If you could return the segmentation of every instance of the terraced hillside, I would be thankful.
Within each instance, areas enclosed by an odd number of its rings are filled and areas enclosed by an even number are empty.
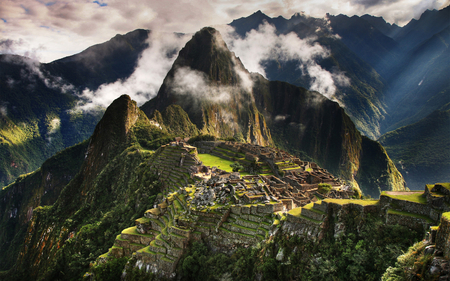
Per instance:
[[[313,199],[301,205],[294,195],[289,199],[273,191],[277,189],[285,189],[289,192],[294,189],[290,184],[284,185],[274,175],[264,176],[259,174],[242,176],[238,173],[226,171],[204,166],[199,157],[197,151],[213,153],[217,157],[227,157],[234,161],[243,161],[242,156],[247,154],[230,150],[229,146],[241,146],[235,144],[220,142],[208,142],[198,143],[198,148],[181,142],[173,142],[157,150],[151,167],[164,183],[155,205],[135,221],[135,226],[124,229],[116,238],[114,244],[107,253],[98,258],[94,268],[102,265],[115,258],[130,257],[125,272],[137,267],[150,274],[172,278],[176,276],[178,262],[185,256],[194,241],[201,241],[215,251],[232,254],[239,248],[253,247],[259,243],[268,243],[281,228],[285,232],[319,242],[332,230],[334,236],[339,237],[345,234],[349,225],[345,222],[350,214],[363,218],[374,215],[383,217],[387,225],[401,225],[419,232],[424,232],[437,225],[442,213],[450,211],[450,188],[441,184],[426,187],[425,191],[403,192],[384,192],[379,200],[341,199],[348,194],[336,187],[326,195],[315,194]],[[306,166],[295,166],[284,161],[276,161],[278,167],[295,170],[302,170]],[[310,164],[307,169],[318,169]]]

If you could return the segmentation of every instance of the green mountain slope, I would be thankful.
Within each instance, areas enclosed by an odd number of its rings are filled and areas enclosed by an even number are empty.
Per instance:
[[[230,25],[234,27],[237,33],[243,37],[251,30],[266,22],[275,26],[278,34],[287,34],[293,32],[300,38],[315,38],[314,43],[322,46],[330,51],[330,57],[316,59],[316,63],[323,69],[331,73],[344,73],[350,82],[349,86],[336,84],[335,98],[344,106],[347,113],[360,131],[374,140],[380,136],[379,127],[386,114],[386,106],[384,102],[385,81],[375,69],[375,64],[369,64],[373,61],[379,63],[393,63],[388,59],[378,59],[393,52],[396,45],[392,39],[375,30],[371,31],[371,25],[361,19],[357,20],[342,16],[334,17],[330,16],[331,27],[339,27],[343,39],[339,39],[333,34],[338,33],[331,29],[327,21],[323,19],[318,19],[297,14],[290,19],[270,18],[261,13],[256,13],[248,17],[233,21]],[[267,78],[272,81],[278,80],[309,89],[313,79],[305,74],[297,60],[281,61],[274,59],[268,59],[263,65]],[[352,44],[348,42],[359,42],[360,45]],[[370,58],[373,60],[364,61],[365,58]]]
[[[50,75],[43,70],[41,64],[24,57],[8,55],[0,55],[0,85],[1,91],[0,106],[1,110],[0,119],[0,186],[6,185],[22,174],[34,171],[48,158],[64,148],[71,146],[88,138],[99,119],[99,114],[85,114],[73,110],[76,105],[77,99],[69,89],[64,90],[62,85]]]
[[[3,188],[0,192],[0,215],[0,227],[3,230],[0,235],[0,251],[5,254],[0,256],[0,271],[10,269],[16,259],[25,237],[27,228],[35,208],[54,204],[58,198],[63,188],[75,177],[79,170],[84,159],[86,150],[88,145],[88,141],[86,141],[60,152],[43,163],[39,169],[29,174],[20,176],[15,182]]]
[[[450,107],[448,104],[440,110],[434,112],[416,123],[397,129],[386,134],[380,138],[380,142],[383,144],[396,165],[403,175],[409,188],[413,190],[421,189],[423,186],[431,181],[442,182],[450,182]]]
[[[9,247],[9,252],[17,256],[17,248],[21,241],[25,243],[21,248],[15,266],[11,268],[7,276],[7,280],[19,280],[28,279],[49,280],[62,279],[79,280],[90,264],[100,253],[105,252],[114,239],[118,231],[128,226],[151,205],[158,190],[158,185],[150,172],[149,163],[152,153],[139,145],[141,136],[152,135],[152,131],[161,131],[156,126],[152,125],[145,115],[128,96],[122,96],[111,104],[88,142],[73,148],[73,151],[81,161],[71,166],[72,175],[65,178],[72,180],[63,188],[58,184],[59,196],[49,200],[41,200],[42,207],[28,209],[26,196],[17,196],[17,204],[23,204],[19,212],[28,211],[27,217],[30,222],[19,226],[20,231],[13,236],[14,248]],[[11,192],[18,190],[27,182],[27,194],[34,192],[46,199],[39,187],[40,171],[35,175],[27,176],[4,189],[1,194],[2,202],[6,200]],[[65,150],[48,162],[63,166],[58,161],[73,157],[71,150]],[[9,226],[8,212],[5,212],[1,223]],[[8,248],[8,240],[1,240],[2,247]],[[14,256],[9,256],[8,265],[14,262]],[[62,172],[55,171],[55,176],[63,176]],[[5,209],[13,208],[10,203]],[[8,269],[6,264],[2,269]],[[10,236],[15,232],[11,230]],[[78,173],[74,174],[77,167]]]

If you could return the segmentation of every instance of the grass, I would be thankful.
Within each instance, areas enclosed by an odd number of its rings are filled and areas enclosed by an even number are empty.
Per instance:
[[[135,220],[135,221],[141,224],[143,224],[150,223],[150,219],[145,217],[142,217]]]
[[[247,234],[244,233],[236,232],[225,229],[227,228],[220,227],[219,229],[225,232],[239,235],[252,238],[255,236]]]
[[[234,164],[234,161],[227,160],[214,155],[208,154],[198,154],[199,159],[203,162],[203,165],[211,167],[215,166],[216,167],[227,172],[232,172],[231,164]],[[249,173],[244,172],[240,172],[241,176],[250,175]]]
[[[444,212],[446,213],[442,213],[442,218],[443,216],[446,220],[450,221],[450,212]]]
[[[178,200],[174,200],[173,202],[177,213],[183,212],[184,211],[183,207],[182,207],[180,202]]]
[[[127,228],[122,231],[122,234],[139,234],[136,230],[136,226],[131,227]]]
[[[123,241],[128,241],[128,240],[121,238],[121,234],[119,234],[116,236],[116,240]]]
[[[148,246],[138,251],[142,252],[147,253],[154,255],[157,255],[157,253],[153,251],[150,250],[150,246],[149,248]]]
[[[218,168],[228,172],[232,172],[232,168],[229,166],[235,162],[233,161],[227,160],[214,155],[208,154],[198,154],[198,155],[200,159],[203,163],[203,165],[213,167],[211,166],[215,166]]]
[[[449,190],[450,190],[450,183],[436,183],[436,185],[440,185]]]
[[[391,195],[387,194],[384,192],[383,191],[381,195],[387,196],[391,198],[396,199],[413,202],[423,204],[427,204],[427,200],[426,197],[422,197],[423,193],[415,193],[400,195]]]
[[[297,208],[292,209],[287,213],[290,214],[296,217],[300,217],[301,215],[301,209],[303,208],[299,207]]]
[[[314,203],[310,203],[302,207],[303,208],[314,212],[318,214],[324,215],[325,213],[325,212],[318,210],[314,209],[313,206],[314,208]]]
[[[347,204],[356,204],[364,206],[373,205],[374,205],[378,204],[379,200],[369,200],[351,199],[325,199],[324,202],[330,203],[334,203],[342,205]]]
[[[392,214],[396,215],[407,216],[416,218],[425,220],[430,223],[434,223],[435,222],[428,217],[424,215],[410,213],[408,212],[401,211],[390,209],[388,211],[388,214]]]

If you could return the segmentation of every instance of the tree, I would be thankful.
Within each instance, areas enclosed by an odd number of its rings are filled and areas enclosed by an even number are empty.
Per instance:
[[[233,172],[238,172],[238,171],[243,169],[244,168],[239,162],[235,162],[232,164],[230,164],[230,168],[231,167]]]

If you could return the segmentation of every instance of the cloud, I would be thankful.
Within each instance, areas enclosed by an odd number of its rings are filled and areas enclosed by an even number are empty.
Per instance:
[[[152,32],[147,39],[150,47],[144,50],[132,75],[126,80],[119,80],[110,84],[102,84],[95,92],[87,89],[78,94],[82,100],[78,108],[87,111],[99,107],[107,107],[114,100],[118,97],[124,94],[128,95],[140,105],[154,97],[157,93],[173,63],[177,56],[178,52],[190,37],[181,35]]]
[[[59,129],[61,124],[61,120],[59,118],[55,118],[50,121],[47,129],[47,133],[45,137],[46,140],[49,145],[51,143],[53,138],[52,135],[56,133]]]
[[[289,19],[294,13],[303,11],[308,15],[321,18],[327,13],[333,14],[362,15],[367,13],[376,16],[383,16],[387,21],[402,25],[407,23],[411,18],[419,16],[426,9],[437,9],[449,4],[448,0],[395,0],[391,1],[381,0],[336,0],[331,3],[327,0],[305,0],[301,1],[281,0],[266,1],[250,0],[245,2],[234,0],[225,1],[221,0],[195,0],[189,1],[173,0],[159,1],[155,0],[97,1],[76,0],[70,1],[55,1],[48,3],[41,1],[19,0],[2,0],[0,7],[0,24],[3,38],[16,41],[23,40],[32,49],[38,50],[37,55],[45,63],[69,55],[75,54],[95,44],[106,41],[118,33],[122,34],[140,28],[156,30],[163,32],[177,32],[192,33],[206,26],[228,23],[237,18],[248,16],[258,10],[272,17],[284,16]],[[27,50],[24,48],[16,48],[15,53],[22,54]]]
[[[8,113],[7,106],[3,104],[0,106],[0,114],[2,117],[6,117]]]
[[[349,86],[350,80],[341,72],[329,72],[316,63],[319,60],[330,56],[330,51],[316,42],[314,37],[300,39],[294,32],[284,35],[277,35],[275,27],[266,22],[259,26],[258,30],[252,30],[246,34],[244,40],[238,36],[230,26],[221,27],[224,38],[230,48],[241,60],[246,68],[250,71],[260,73],[265,76],[264,63],[269,60],[276,60],[281,62],[294,61],[298,62],[298,67],[304,75],[310,77],[310,90],[317,91],[331,99],[334,95],[338,86]]]
[[[211,85],[205,73],[200,71],[194,70],[188,67],[183,67],[176,70],[173,78],[170,83],[170,87],[173,92],[179,95],[183,95],[193,97],[199,101],[207,101],[217,103],[223,103],[228,102],[231,98],[231,92],[233,91],[233,87],[231,86]]]
[[[47,88],[58,90],[65,93],[69,92],[73,93],[75,88],[71,84],[64,81],[61,77],[57,77],[43,72],[40,68],[40,63],[36,60],[25,57],[15,56],[7,56],[3,57],[3,61],[15,64],[24,66],[21,70],[21,78],[24,80],[20,83],[28,82],[31,91],[36,83],[37,79],[41,80]],[[13,87],[17,83],[13,79],[9,77],[7,83],[9,87]]]

